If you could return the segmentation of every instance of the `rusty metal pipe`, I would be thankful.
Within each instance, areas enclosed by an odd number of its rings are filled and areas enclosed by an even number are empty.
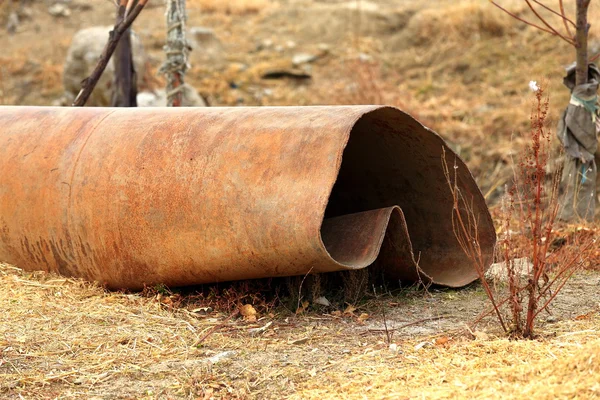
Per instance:
[[[101,282],[111,288],[139,289],[145,284],[188,285],[222,281],[357,269],[377,264],[392,279],[412,280],[417,278],[417,259],[423,276],[439,284],[458,287],[476,279],[476,274],[452,233],[452,199],[442,170],[441,155],[444,148],[450,164],[457,158],[459,187],[472,202],[479,219],[480,239],[486,261],[490,263],[496,234],[484,200],[465,164],[453,154],[440,137],[403,112],[392,107],[368,106],[326,107],[196,108],[148,109],[0,107],[0,259],[28,270],[45,270]]]

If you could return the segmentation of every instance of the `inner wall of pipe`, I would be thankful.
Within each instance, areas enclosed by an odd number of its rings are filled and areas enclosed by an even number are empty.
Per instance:
[[[441,139],[425,129],[410,116],[393,109],[380,109],[365,115],[355,124],[343,156],[340,172],[332,190],[325,214],[325,219],[395,206],[399,206],[404,214],[415,258],[424,272],[438,282],[472,274],[472,266],[460,261],[464,265],[454,265],[449,270],[439,265],[440,258],[448,256],[451,263],[464,258],[453,235],[451,215],[453,203],[443,172],[441,157],[443,143]]]

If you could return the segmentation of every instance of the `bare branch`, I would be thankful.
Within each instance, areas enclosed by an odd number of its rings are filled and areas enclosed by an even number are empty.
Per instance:
[[[526,20],[525,20],[513,13],[504,8],[495,2],[494,1],[490,1],[491,5],[492,4],[507,14],[516,19],[526,24],[536,28],[540,30],[551,34],[553,35],[555,34],[551,31],[547,29],[541,27]]]
[[[140,13],[149,0],[139,0],[130,14],[119,23],[118,22],[109,34],[109,40],[105,46],[98,62],[91,75],[82,81],[82,88],[73,103],[73,106],[84,106],[100,78],[117,46],[121,37],[124,33],[131,25]],[[127,0],[121,0],[118,7],[126,7]]]
[[[557,36],[557,32],[542,27],[526,20],[509,11],[498,4],[494,1],[490,1],[491,3],[492,4],[507,14],[516,19],[520,21],[537,29],[550,34],[554,36]],[[572,45],[575,46],[575,42],[572,41],[559,34],[558,35],[558,36],[562,38]]]
[[[563,0],[559,0],[559,4],[561,13],[561,17],[563,18],[563,22],[568,35],[569,35],[569,37],[573,38],[574,36],[569,27],[567,23],[567,20],[566,15],[564,9]]]
[[[126,9],[124,15],[125,18],[129,15],[133,6],[135,5],[136,1],[134,0],[128,0],[126,7]]]
[[[550,25],[535,9],[532,5],[529,0],[525,0],[526,3],[537,18],[547,27],[554,33],[554,35],[559,37],[574,46],[575,46],[575,42],[571,39],[565,37]]]
[[[531,0],[535,3],[539,5],[543,8],[554,14],[562,18],[566,25],[567,22],[569,23],[574,27],[576,27],[575,23],[567,17],[564,15],[564,11],[562,9],[562,0],[561,1],[561,12],[563,12],[563,14],[560,13],[556,11],[537,0]],[[565,25],[567,27],[567,31],[568,31],[568,27],[569,26]]]

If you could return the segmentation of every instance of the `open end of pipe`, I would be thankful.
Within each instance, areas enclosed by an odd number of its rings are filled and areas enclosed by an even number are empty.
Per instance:
[[[475,212],[479,213],[481,245],[490,260],[495,238],[494,229],[482,196],[466,166],[444,143],[440,137],[428,130],[407,114],[392,108],[382,108],[366,114],[358,120],[352,130],[344,152],[340,171],[331,193],[321,231],[323,242],[330,255],[339,263],[353,269],[374,265],[382,269],[387,277],[394,280],[414,280],[418,278],[417,270],[434,282],[450,286],[461,286],[478,278],[473,266],[460,247],[452,229],[452,213],[453,201],[442,167],[442,148],[446,148],[446,158],[449,165],[454,165],[455,159],[458,167],[458,183],[463,193],[473,196]]]

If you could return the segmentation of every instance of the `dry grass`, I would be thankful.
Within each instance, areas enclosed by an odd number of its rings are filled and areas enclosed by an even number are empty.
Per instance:
[[[215,13],[220,13],[238,15],[261,12],[274,4],[269,0],[188,0],[187,3],[190,9],[199,8],[202,12]]]
[[[495,12],[494,8],[486,2],[477,2],[467,1],[440,7],[424,9],[416,13],[410,20],[402,34],[401,39],[413,45],[419,46],[438,45],[440,40],[449,41],[458,41],[468,39],[480,40],[488,37],[500,37],[516,31],[515,24],[510,17]]]
[[[473,341],[451,341],[438,340],[437,346],[434,339],[428,343],[427,348],[416,349],[413,341],[399,347],[399,355],[384,351],[374,352],[353,360],[356,364],[370,365],[340,376],[339,371],[325,373],[321,380],[330,383],[324,387],[318,387],[311,382],[303,386],[290,398],[297,399],[369,398],[385,399],[412,398],[442,399],[463,398],[490,399],[494,398],[513,399],[531,398],[542,399],[571,398],[600,398],[600,365],[598,361],[600,354],[600,334],[596,328],[561,334],[555,339],[536,342],[515,342],[504,339],[487,338]]]
[[[60,398],[324,398],[488,398],[492,397],[519,398],[535,394],[536,398],[574,397],[587,398],[599,397],[600,304],[589,304],[591,309],[547,327],[540,340],[515,342],[480,332],[461,334],[462,325],[450,316],[446,326],[434,321],[413,324],[413,330],[426,325],[432,334],[396,331],[393,340],[399,351],[389,350],[379,319],[354,309],[324,313],[312,312],[298,316],[259,312],[257,321],[230,314],[226,303],[223,311],[207,309],[210,299],[188,301],[161,289],[153,294],[112,293],[85,282],[39,273],[27,273],[6,264],[0,264],[0,306],[4,311],[0,318],[0,398]],[[477,298],[478,303],[468,307],[478,308],[486,302],[479,290],[461,293],[433,293],[420,300],[400,297],[383,299],[389,326],[401,326],[403,319],[416,312],[413,319],[420,319],[427,308],[433,306],[439,312],[442,304],[457,303],[454,311],[470,318],[463,307]],[[581,282],[598,280],[598,275],[583,276]]]
[[[206,355],[205,351],[193,346],[215,322],[198,318],[182,310],[175,313],[167,311],[160,303],[134,295],[107,293],[101,288],[76,280],[48,276],[44,274],[25,274],[3,264],[0,273],[1,294],[0,303],[4,311],[0,317],[0,348],[2,352],[0,363],[0,387],[4,395],[19,393],[25,396],[52,397],[60,393],[73,396],[94,392],[95,387],[105,387],[102,383],[109,381],[117,394],[139,376],[147,374],[158,380],[167,376],[172,378],[167,386],[170,390],[188,392],[191,378],[185,372],[185,368],[171,367],[170,362],[183,367]],[[156,390],[154,385],[134,388],[141,394],[148,390]],[[52,389],[56,385],[69,387],[68,391]],[[205,363],[198,363],[200,367],[206,367]]]

